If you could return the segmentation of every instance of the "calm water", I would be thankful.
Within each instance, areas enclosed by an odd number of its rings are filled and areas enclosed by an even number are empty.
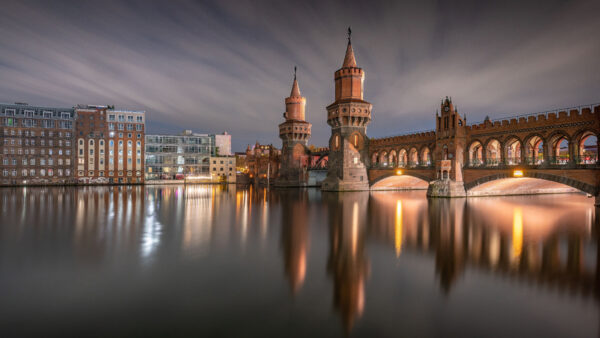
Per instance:
[[[290,336],[499,336],[544,336],[585,337],[598,336],[599,312],[598,235],[593,200],[581,195],[559,195],[427,200],[424,192],[323,193],[317,190],[251,190],[214,186],[124,187],[0,189],[2,215],[0,230],[0,336],[239,336],[283,337]]]

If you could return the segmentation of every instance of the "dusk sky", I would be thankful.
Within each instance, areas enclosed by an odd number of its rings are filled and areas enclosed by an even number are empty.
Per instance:
[[[346,27],[352,26],[352,41],[358,65],[365,70],[365,99],[373,104],[372,122],[367,131],[369,136],[378,137],[434,128],[434,115],[442,97],[451,96],[468,123],[478,122],[488,115],[495,118],[600,102],[600,1],[497,1],[413,1],[409,2],[355,1],[161,1],[2,1],[0,7],[0,102],[27,102],[32,105],[71,106],[78,104],[113,104],[122,109],[147,111],[147,133],[177,133],[185,128],[204,133],[230,132],[233,136],[233,150],[238,151],[257,141],[281,146],[277,125],[283,121],[284,98],[290,94],[294,65],[298,65],[298,79],[302,93],[307,99],[307,120],[313,124],[311,144],[325,146],[329,137],[325,107],[333,101],[333,72],[341,67],[346,46]]]

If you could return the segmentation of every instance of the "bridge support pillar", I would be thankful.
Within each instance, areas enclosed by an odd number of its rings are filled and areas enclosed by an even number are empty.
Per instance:
[[[430,182],[427,193],[427,197],[443,197],[447,198],[452,197],[465,197],[466,193],[463,182],[459,182],[448,179],[443,180],[438,180]]]

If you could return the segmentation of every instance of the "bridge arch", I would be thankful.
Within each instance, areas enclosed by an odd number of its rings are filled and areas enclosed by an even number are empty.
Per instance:
[[[569,134],[563,130],[556,130],[550,134],[547,138],[548,142],[550,161],[553,164],[563,165],[568,163],[572,157],[572,150],[571,152],[572,145],[571,138]]]
[[[383,150],[379,156],[379,164],[385,166],[388,164],[387,161],[387,151],[385,150]]]
[[[388,161],[389,166],[395,167],[397,164],[397,157],[396,150],[393,149],[389,152]]]
[[[538,165],[542,163],[547,160],[547,144],[545,138],[541,134],[537,133],[533,133],[528,135],[525,139],[524,145],[525,147],[526,164]]]
[[[429,147],[430,146],[424,145],[426,146],[421,147],[420,154],[420,163],[425,166],[429,166],[432,164],[431,151]]]
[[[581,164],[593,164],[597,163],[599,150],[598,144],[598,136],[600,133],[596,130],[586,128],[576,132],[573,137],[573,141],[575,149],[576,163]]]
[[[401,148],[398,152],[398,166],[404,167],[407,166],[408,162],[408,153],[406,149],[405,148]]]
[[[475,167],[483,165],[483,146],[482,142],[478,139],[474,139],[469,145],[467,149],[468,149],[468,162],[469,166]]]
[[[373,190],[423,190],[427,189],[431,180],[429,177],[415,173],[409,173],[398,175],[394,172],[390,172],[378,177],[370,182],[370,188]]]
[[[371,165],[377,165],[379,163],[378,158],[379,160],[379,156],[378,152],[373,152],[371,156]]]
[[[521,139],[518,136],[512,135],[506,138],[503,145],[503,159],[504,163],[508,165],[512,165],[521,164],[522,162],[523,147]]]
[[[500,142],[497,138],[490,138],[484,143],[485,155],[485,166],[497,166],[502,162],[501,152],[502,146]]]
[[[534,178],[563,184],[581,191],[595,196],[598,192],[598,188],[593,185],[573,179],[568,177],[545,173],[535,172],[528,172],[523,172],[523,177]],[[465,188],[467,192],[482,184],[496,180],[512,178],[516,179],[509,171],[481,177],[473,181],[464,184]]]
[[[410,167],[414,167],[419,165],[419,153],[416,147],[412,146],[414,147],[411,147],[408,156],[408,162]]]

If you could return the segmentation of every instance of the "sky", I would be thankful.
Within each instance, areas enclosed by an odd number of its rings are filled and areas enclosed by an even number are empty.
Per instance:
[[[147,115],[147,133],[177,133],[186,128],[201,133],[230,132],[234,151],[244,151],[247,144],[258,142],[280,146],[278,124],[283,122],[284,98],[290,94],[294,66],[298,66],[298,80],[302,94],[307,98],[307,120],[313,124],[311,144],[326,146],[330,135],[325,107],[333,102],[334,88],[333,72],[341,67],[347,42],[346,29],[352,27],[352,42],[358,65],[365,70],[364,98],[373,104],[372,117],[367,133],[371,137],[382,137],[435,128],[434,116],[443,97],[450,95],[461,114],[466,114],[468,123],[479,122],[489,115],[491,119],[600,102],[600,1],[428,1],[226,1],[55,1],[1,0],[0,8],[0,102],[69,107],[79,104],[116,105],[116,109],[145,110]]]

